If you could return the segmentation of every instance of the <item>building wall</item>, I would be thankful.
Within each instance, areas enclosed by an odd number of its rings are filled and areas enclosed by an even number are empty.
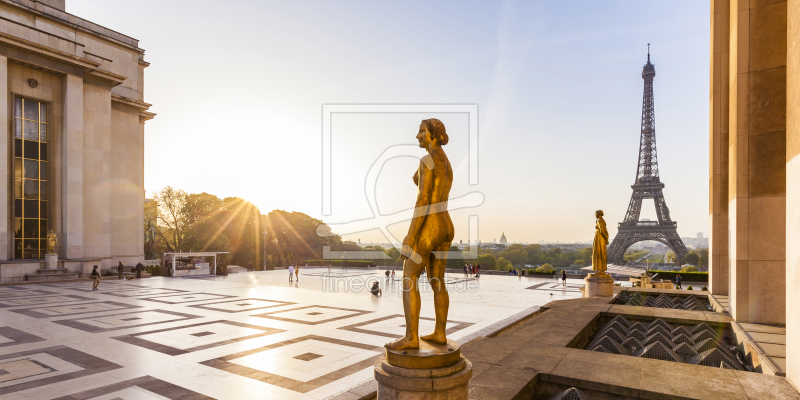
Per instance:
[[[786,142],[786,238],[788,245],[786,249],[786,330],[787,334],[786,353],[786,368],[787,378],[796,388],[800,388],[800,0],[790,0],[787,9],[787,116],[786,125],[787,129]]]
[[[767,2],[750,2],[746,0],[732,0],[730,25],[729,128],[729,219],[730,297],[732,314],[737,321],[762,323],[783,324],[786,319],[785,294],[785,275],[786,178],[785,171],[786,134],[786,65],[787,1]]]
[[[112,257],[111,246],[111,201],[112,190],[111,151],[111,92],[105,88],[84,84],[83,89],[83,200],[83,258],[108,258]]]
[[[711,0],[711,21],[710,90],[709,106],[710,116],[709,197],[710,228],[709,253],[709,286],[712,294],[729,295],[728,224],[728,189],[729,107],[729,85],[730,4],[730,0]]]
[[[111,170],[114,177],[112,184],[113,189],[111,198],[112,232],[112,252],[121,257],[137,257],[143,253],[144,243],[143,223],[144,219],[143,209],[144,205],[144,123],[140,121],[138,112],[125,105],[114,103],[111,111],[112,115],[111,153],[112,155]]]

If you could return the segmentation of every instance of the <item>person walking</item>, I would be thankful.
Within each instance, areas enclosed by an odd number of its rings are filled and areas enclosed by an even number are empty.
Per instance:
[[[385,272],[386,280],[388,283],[390,279],[390,275],[391,273],[388,268]]]
[[[676,277],[676,289],[680,289],[682,290],[681,284],[682,280],[681,276],[678,274]]]
[[[297,265],[294,270],[295,276],[296,281],[299,282],[299,271],[300,267],[301,266]]]
[[[140,261],[136,266],[135,268],[136,272],[136,277],[137,279],[141,279],[141,275],[144,268],[143,264]]]
[[[97,269],[99,267],[96,265],[94,265],[90,277],[93,281],[93,285],[92,290],[94,291],[99,290],[98,288],[100,281],[100,274]]]
[[[289,281],[292,282],[293,282],[294,268],[291,264],[288,268],[289,272]]]
[[[391,274],[391,281],[394,282],[395,278],[395,271],[396,270],[392,269]]]
[[[463,270],[464,268],[464,275],[465,277],[469,277],[469,273],[468,264],[465,263]]]
[[[562,270],[562,286],[565,287],[566,287],[566,282],[567,276],[565,270]]]
[[[478,264],[476,264],[475,269],[475,276],[477,279],[480,275],[479,274],[480,269],[480,265]]]
[[[121,261],[120,261],[117,268],[118,270],[118,280],[123,280],[124,278],[124,274],[123,276],[124,270],[124,266]]]

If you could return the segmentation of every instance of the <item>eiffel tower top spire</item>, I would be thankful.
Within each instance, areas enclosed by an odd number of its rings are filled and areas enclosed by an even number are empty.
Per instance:
[[[647,64],[644,65],[642,75],[644,82],[643,105],[641,127],[641,134],[637,173],[635,183],[637,185],[660,184],[657,157],[655,130],[654,101],[653,90],[653,80],[655,76],[655,66],[650,62],[649,43],[648,48]]]

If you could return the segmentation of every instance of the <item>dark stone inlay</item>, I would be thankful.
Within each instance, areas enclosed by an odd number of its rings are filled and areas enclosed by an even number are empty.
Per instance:
[[[121,368],[123,367],[94,356],[79,351],[66,346],[55,346],[51,347],[4,355],[0,356],[0,363],[7,359],[17,358],[44,353],[81,367],[84,370],[54,376],[44,377],[39,379],[7,386],[0,388],[0,395],[17,392],[25,390],[92,375]]]
[[[34,296],[22,298],[18,298],[0,299],[0,308],[4,308],[26,306],[35,306],[58,302],[58,303],[82,301],[96,301],[96,299],[73,295],[49,295],[47,296]],[[31,303],[31,301],[35,301],[35,303]]]
[[[385,350],[383,346],[376,346],[313,335],[309,335],[289,340],[205,361],[200,363],[204,365],[291,390],[301,393],[305,393],[350,375],[358,371],[371,366],[380,358]],[[376,351],[377,355],[306,382],[295,380],[290,378],[243,366],[229,361],[253,354],[300,342],[307,340],[314,340],[327,342],[355,348]]]
[[[403,318],[404,316],[400,314],[396,314],[351,325],[338,328],[344,330],[392,338],[397,338],[397,335],[384,332],[369,330],[360,327],[395,318]],[[454,325],[446,329],[445,333],[448,335],[473,325],[474,323],[452,320],[448,320],[447,322]],[[420,320],[436,321],[434,318],[420,317]],[[406,324],[403,324],[399,327],[406,327]]]
[[[120,320],[125,321],[129,321],[138,320],[142,318],[140,317],[133,317],[129,318],[123,318]]]
[[[37,342],[47,340],[38,336],[9,327],[5,326],[0,326],[0,336],[13,340],[13,342],[5,343],[1,343],[0,346],[1,347],[11,346],[20,344]]]
[[[187,314],[164,310],[147,310],[128,313],[124,313],[73,319],[51,321],[54,323],[80,330],[93,333],[110,331],[159,324],[186,320],[191,319],[202,318],[202,316]],[[88,324],[80,321],[89,320],[93,320],[124,315],[142,314],[143,313],[158,313],[172,315],[176,318],[153,322],[121,326],[114,326],[107,328],[100,327]]]
[[[180,295],[182,294],[159,295],[152,297],[148,297],[142,298],[142,300],[162,303],[167,304],[176,304],[208,300],[217,300],[215,299],[198,299],[197,297],[201,295],[209,296],[213,296],[219,299],[232,298],[239,297],[232,295],[225,295],[213,293],[192,293],[194,296]],[[237,299],[236,301],[241,301],[241,299]]]
[[[206,331],[202,332],[201,332],[190,334],[193,336],[197,337],[201,337],[215,334],[214,332]]]
[[[0,369],[0,376],[9,374],[9,372],[3,369]]]
[[[323,313],[317,312],[309,312],[311,313],[307,313],[307,315],[320,315]]]
[[[334,307],[318,305],[314,305],[310,306],[302,307],[292,309],[272,312],[268,313],[252,315],[254,317],[266,318],[284,321],[309,325],[315,325],[334,321],[349,318],[360,316],[366,314],[374,312],[372,311],[367,311]],[[330,318],[314,322],[282,317],[278,316],[278,314],[300,310],[307,309],[309,308],[318,308],[340,310],[353,312],[353,314]],[[306,314],[314,315],[313,312]]]
[[[51,318],[82,314],[127,310],[134,308],[142,308],[143,306],[132,305],[123,303],[111,302],[100,302],[95,300],[92,304],[94,305],[99,304],[109,306],[104,309],[92,309],[88,307],[75,307],[71,305],[56,306],[52,305],[35,307],[10,310],[12,312],[35,318]],[[61,307],[70,307],[70,312],[55,315],[37,311],[38,310],[58,310]]]
[[[298,359],[304,361],[310,361],[324,356],[314,353],[312,353],[308,352],[310,353],[305,353],[294,357],[292,358]]]
[[[141,377],[108,385],[78,393],[57,398],[52,400],[86,400],[117,392],[130,387],[137,387],[167,398],[171,400],[215,400],[215,399],[174,384],[147,375]]]
[[[297,303],[276,300],[253,298],[249,298],[247,299],[241,299],[220,301],[193,305],[189,305],[188,307],[198,308],[228,313],[237,313],[251,311],[261,309],[278,307],[295,304]],[[235,304],[239,306],[253,306],[252,308],[248,308],[236,310],[232,310],[214,307],[214,305],[234,302],[247,301],[249,300],[255,302],[263,302],[278,303],[271,305],[259,305],[256,303],[247,303]]]
[[[233,321],[221,320],[213,321],[151,331],[143,332],[115,337],[112,338],[123,342],[174,356],[215,347],[282,332],[285,331],[280,329],[253,325]],[[225,324],[253,329],[262,331],[262,333],[231,339],[185,349],[180,349],[146,340],[139,337],[139,336],[157,333],[208,325],[219,323]],[[200,334],[215,334],[207,330],[206,332],[200,332]],[[196,333],[192,335],[198,336]]]

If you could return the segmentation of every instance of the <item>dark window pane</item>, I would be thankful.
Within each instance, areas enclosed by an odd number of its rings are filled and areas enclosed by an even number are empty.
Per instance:
[[[47,180],[47,163],[43,161],[41,162],[40,163],[40,171],[39,169],[40,175],[40,180]]]
[[[23,197],[22,184],[23,180],[21,179],[15,179],[15,193],[14,191],[15,198],[21,198]]]
[[[29,180],[25,179],[24,182],[24,199],[34,199],[39,200],[38,187],[38,181],[34,180]]]
[[[23,258],[26,259],[39,259],[38,241],[37,244],[30,240],[26,240],[24,245]]]
[[[22,240],[18,238],[15,242],[14,258],[17,259],[22,259]]]
[[[45,124],[40,124],[40,142],[41,140],[43,142],[47,140],[47,125]]]
[[[24,200],[24,213],[23,217],[27,219],[28,218],[39,218],[39,205],[37,200]]]
[[[40,121],[43,122],[47,122],[47,105],[43,103],[40,103]]]
[[[40,181],[40,199],[45,200],[47,199],[47,182],[45,181]]]
[[[19,199],[15,199],[14,202],[14,216],[17,218],[22,218],[22,208],[23,200]]]
[[[39,219],[23,219],[23,232],[24,238],[38,238],[39,232]],[[28,241],[26,241],[25,245],[28,246]],[[36,242],[31,241],[34,246]]]
[[[47,217],[47,201],[41,201],[40,204],[40,218],[46,219]]]
[[[28,140],[32,140],[39,141],[39,123],[25,120],[23,126],[23,131],[24,139]]]
[[[22,157],[22,140],[20,139],[15,139],[14,141],[15,153],[15,157]]]
[[[47,221],[45,220],[39,220],[40,222],[40,238],[44,240],[41,244],[41,248],[46,251],[46,247],[47,227]]]
[[[35,101],[24,99],[24,117],[25,119],[38,121],[39,117],[39,103]]]
[[[22,126],[23,124],[22,119],[15,118],[14,121],[14,137],[17,138],[22,138]]]
[[[38,142],[26,140],[24,142],[24,158],[35,159],[39,160],[39,149]]]
[[[47,160],[47,144],[45,143],[40,143],[40,160],[48,161]]]
[[[22,99],[20,98],[15,98],[15,112],[14,116],[18,118],[22,118]]]
[[[23,174],[22,165],[22,159],[20,158],[15,158],[14,163],[14,177],[18,179],[18,178],[22,178],[22,172]]]
[[[24,179],[39,179],[39,161],[24,159]]]
[[[44,258],[44,254],[46,254],[47,249],[47,245],[46,240],[40,240],[40,254],[39,258]]]
[[[15,238],[21,238],[22,236],[22,219],[20,218],[15,218],[15,224],[14,228]]]

